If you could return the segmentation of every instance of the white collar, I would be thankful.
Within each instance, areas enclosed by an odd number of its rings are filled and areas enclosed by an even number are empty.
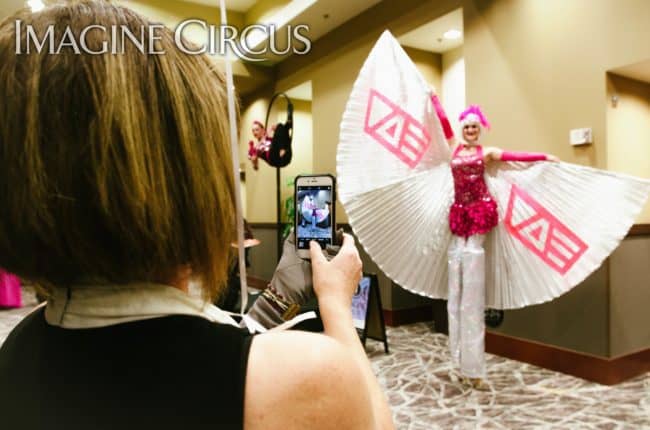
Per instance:
[[[123,285],[80,285],[64,288],[57,288],[45,307],[45,319],[51,325],[72,329],[94,328],[172,315],[188,315],[200,317],[213,322],[239,326],[226,312],[211,304],[171,286],[149,283],[134,283]]]

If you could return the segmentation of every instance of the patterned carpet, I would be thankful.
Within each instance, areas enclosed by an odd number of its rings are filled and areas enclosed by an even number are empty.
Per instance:
[[[490,354],[487,355],[488,382],[489,390],[481,391],[468,388],[458,381],[459,376],[450,366],[446,336],[434,332],[431,324],[420,323],[388,329],[390,355],[384,355],[382,343],[370,341],[366,349],[382,385],[386,388],[397,426],[401,430],[464,429],[650,429],[650,373],[612,387],[601,385],[563,374]]]
[[[366,347],[374,369],[387,392],[398,430],[469,429],[589,429],[608,430],[613,429],[650,430],[650,373],[612,387],[601,385],[559,373],[493,355],[487,354],[488,381],[489,389],[485,391],[470,389],[461,383],[456,372],[450,368],[446,336],[434,332],[431,324],[420,323],[388,329],[390,355],[383,354],[383,344],[368,339]],[[0,345],[12,329],[37,303],[31,289],[24,289],[25,308],[12,310],[0,310]]]

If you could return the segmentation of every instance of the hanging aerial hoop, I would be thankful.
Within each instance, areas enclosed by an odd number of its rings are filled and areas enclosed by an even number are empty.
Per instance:
[[[293,131],[293,105],[289,97],[284,93],[277,93],[272,96],[267,111],[264,125],[264,129],[268,131],[268,121],[273,104],[278,97],[282,97],[286,99],[287,103],[287,118],[285,123],[280,123],[276,124],[273,135],[271,145],[271,152],[274,153],[280,148],[291,148]],[[281,201],[281,174],[280,169],[290,163],[291,159],[291,154],[288,158],[287,156],[281,165],[276,163],[276,244],[277,260],[280,260],[282,253],[282,232]],[[274,154],[272,154],[270,159],[274,159]]]
[[[237,120],[235,105],[234,85],[232,67],[230,59],[225,55],[226,80],[230,129],[231,148],[235,189],[237,235],[238,253],[238,263],[240,279],[241,301],[240,314],[243,315],[247,307],[248,297],[245,260],[244,233],[243,215],[241,193],[241,182],[239,174],[239,162]],[[220,13],[222,25],[227,25],[227,18],[226,13],[225,0],[220,0]]]

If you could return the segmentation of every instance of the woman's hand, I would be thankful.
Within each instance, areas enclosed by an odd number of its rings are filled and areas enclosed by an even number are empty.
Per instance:
[[[320,303],[322,302],[339,304],[349,308],[354,293],[361,278],[362,272],[362,264],[357,250],[354,244],[354,239],[348,234],[343,234],[343,243],[337,255],[331,261],[327,261],[319,245],[314,241],[310,242],[310,249],[314,289]]]
[[[555,162],[560,162],[561,160],[557,157],[551,154],[547,154],[546,157],[547,157],[546,161]]]

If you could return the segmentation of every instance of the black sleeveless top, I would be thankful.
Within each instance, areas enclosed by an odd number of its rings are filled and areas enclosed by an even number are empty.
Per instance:
[[[90,329],[66,329],[46,324],[43,308],[25,318],[12,332],[0,350],[0,427],[9,430],[55,429],[80,430],[170,429],[179,430],[206,429],[241,429],[243,425],[243,410],[247,360],[252,337],[244,330],[191,316],[170,316]]]

